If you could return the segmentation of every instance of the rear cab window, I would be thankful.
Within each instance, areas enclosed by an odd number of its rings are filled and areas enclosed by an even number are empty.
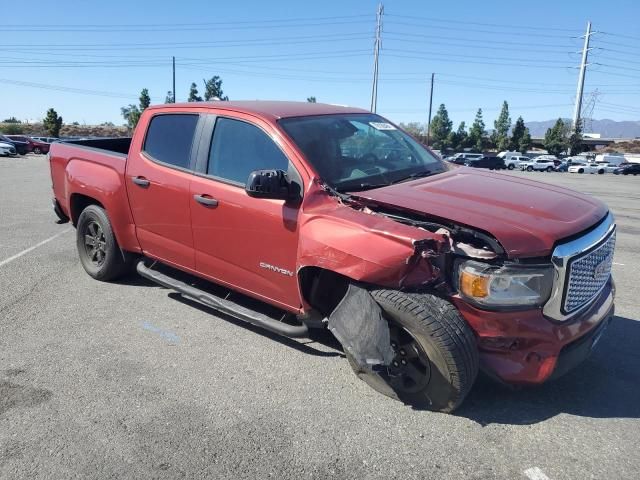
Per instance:
[[[184,169],[190,169],[191,151],[199,118],[199,114],[160,114],[153,117],[148,127],[143,148],[143,152],[153,160],[167,165]]]

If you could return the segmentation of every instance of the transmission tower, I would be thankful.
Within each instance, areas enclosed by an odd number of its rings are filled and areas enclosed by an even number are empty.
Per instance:
[[[596,104],[601,93],[597,89],[588,93],[587,97],[583,103],[581,111],[580,117],[582,121],[582,131],[588,133],[593,133],[593,113],[595,109]]]

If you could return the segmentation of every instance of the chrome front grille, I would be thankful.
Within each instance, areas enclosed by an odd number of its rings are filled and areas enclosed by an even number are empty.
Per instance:
[[[550,298],[544,306],[543,311],[546,316],[559,321],[566,321],[588,306],[609,281],[615,244],[615,225],[613,216],[609,213],[606,218],[596,227],[581,237],[559,245],[553,251],[552,260],[555,270],[554,281]]]
[[[568,267],[569,271],[567,285],[563,307],[566,313],[573,312],[592,300],[608,281],[610,276],[616,237],[615,232],[612,232],[606,240],[594,249],[585,254],[571,259]]]

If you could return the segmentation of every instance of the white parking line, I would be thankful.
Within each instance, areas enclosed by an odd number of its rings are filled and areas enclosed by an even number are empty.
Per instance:
[[[60,236],[72,230],[68,228],[40,242],[35,245],[24,250],[4,260],[0,261],[0,268],[7,264],[21,257],[42,246]]]
[[[625,264],[621,263],[613,262],[613,265],[625,266]]]
[[[550,480],[550,478],[538,467],[533,467],[524,471],[524,474],[531,480]]]

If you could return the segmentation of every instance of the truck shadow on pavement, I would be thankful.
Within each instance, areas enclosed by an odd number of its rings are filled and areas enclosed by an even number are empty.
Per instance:
[[[640,321],[616,316],[592,354],[585,362],[559,379],[537,387],[510,388],[480,375],[464,404],[456,411],[455,415],[471,419],[482,425],[495,424],[529,425],[543,421],[562,413],[579,416],[597,418],[640,418],[640,349]]]

